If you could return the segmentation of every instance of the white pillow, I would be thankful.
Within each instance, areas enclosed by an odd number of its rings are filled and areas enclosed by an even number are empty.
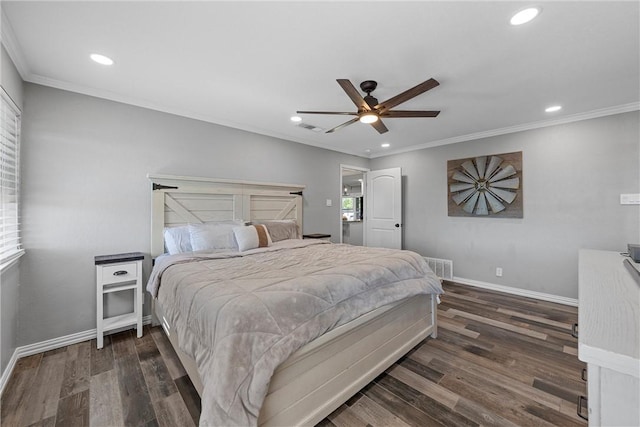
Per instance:
[[[269,247],[272,243],[271,238],[265,225],[248,225],[250,226],[236,227],[233,230],[238,246],[239,251],[243,252],[244,251],[260,247]]]
[[[166,227],[164,230],[164,238],[165,246],[169,254],[175,254],[192,251],[191,241],[189,229],[189,226],[178,226],[176,227]]]
[[[245,223],[242,221],[225,221],[221,222],[200,224],[193,224],[189,225],[190,239],[193,251],[198,251],[222,249],[228,249],[237,250],[237,245],[234,237],[233,228]]]

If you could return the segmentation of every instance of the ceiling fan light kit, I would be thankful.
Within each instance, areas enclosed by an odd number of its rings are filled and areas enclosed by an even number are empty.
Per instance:
[[[359,121],[366,124],[370,124],[375,122],[379,119],[377,115],[372,113],[366,113],[361,115],[360,116]]]
[[[438,86],[439,82],[431,78],[381,103],[371,94],[377,87],[377,82],[372,80],[366,80],[360,84],[361,90],[367,94],[364,97],[360,94],[351,82],[347,79],[337,79],[338,83],[356,106],[357,112],[314,111],[297,111],[297,114],[319,114],[346,115],[357,116],[348,121],[326,131],[326,133],[332,133],[347,126],[359,121],[366,124],[370,124],[380,135],[388,131],[381,118],[432,118],[437,117],[440,111],[408,111],[392,110],[392,108]]]

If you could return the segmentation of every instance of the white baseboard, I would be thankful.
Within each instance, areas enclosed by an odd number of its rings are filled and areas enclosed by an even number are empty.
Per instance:
[[[578,300],[571,298],[533,291],[507,286],[458,277],[454,276],[452,281],[456,283],[472,286],[495,291],[521,296],[541,300],[552,302],[564,305],[578,307]]]
[[[0,378],[0,397],[3,394],[5,386],[6,385],[18,359],[17,352],[17,348],[14,352]]]
[[[17,347],[7,365],[0,378],[0,396],[1,396],[12,372],[17,362],[20,358],[47,351],[53,350],[70,345],[94,339],[98,336],[96,328],[85,331],[60,337],[24,346]],[[151,315],[143,316],[143,325],[150,324],[152,319]],[[111,334],[118,331],[110,331]]]

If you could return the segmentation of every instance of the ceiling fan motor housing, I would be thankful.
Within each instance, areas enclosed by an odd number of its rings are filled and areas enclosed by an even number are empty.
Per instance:
[[[367,80],[360,83],[360,88],[367,94],[364,98],[365,102],[373,109],[378,104],[378,100],[374,97],[369,94],[377,88],[377,82],[372,80]]]
[[[360,85],[361,90],[368,94],[376,89],[377,85],[377,82],[372,80],[365,80],[367,81],[363,81]]]
[[[373,108],[377,105],[378,105],[378,99],[370,95],[368,95],[364,97],[365,102],[372,108]]]

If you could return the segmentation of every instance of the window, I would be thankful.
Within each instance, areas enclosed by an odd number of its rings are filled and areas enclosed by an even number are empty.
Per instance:
[[[20,119],[20,111],[5,91],[0,88],[1,101],[0,112],[0,268],[6,265],[23,253],[20,240],[19,203],[19,167],[20,163],[19,159]]]
[[[342,219],[350,221],[354,220],[354,198],[352,197],[344,197],[343,195],[342,200]]]
[[[342,200],[342,210],[345,211],[353,211],[354,207],[354,198],[352,197],[343,197]]]

